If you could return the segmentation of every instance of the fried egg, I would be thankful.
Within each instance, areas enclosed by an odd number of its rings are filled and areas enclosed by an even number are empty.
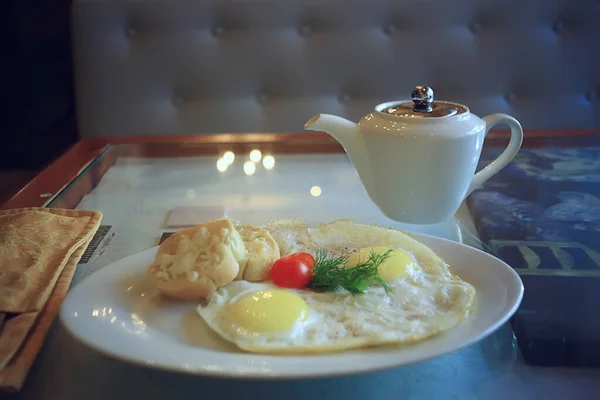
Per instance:
[[[196,310],[209,327],[224,339],[247,351],[263,353],[312,353],[331,352],[354,348],[395,343],[407,343],[425,339],[453,327],[469,313],[475,296],[475,289],[468,283],[453,275],[446,264],[434,252],[400,231],[345,222],[337,226],[325,225],[312,229],[296,226],[276,227],[272,229],[273,236],[283,250],[315,252],[316,248],[322,248],[334,253],[348,253],[348,268],[367,258],[372,251],[380,255],[391,250],[388,258],[379,268],[379,275],[388,285],[387,289],[378,285],[370,286],[364,294],[352,294],[344,291],[330,292],[317,292],[307,289],[293,289],[278,287],[270,281],[261,282],[235,281],[217,289]]]

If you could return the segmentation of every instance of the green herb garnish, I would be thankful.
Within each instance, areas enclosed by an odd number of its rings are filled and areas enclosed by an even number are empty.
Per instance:
[[[383,287],[386,291],[390,288],[385,281],[379,276],[378,271],[379,267],[390,255],[391,249],[382,255],[376,254],[373,250],[367,260],[361,261],[355,266],[350,268],[346,268],[346,264],[349,256],[345,255],[329,258],[325,250],[319,250],[316,257],[311,280],[307,287],[316,291],[335,291],[346,290],[351,293],[356,294],[363,294],[365,290],[368,286],[377,284]]]

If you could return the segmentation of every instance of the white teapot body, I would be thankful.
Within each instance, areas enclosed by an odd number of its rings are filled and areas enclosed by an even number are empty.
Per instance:
[[[505,114],[495,114],[481,118],[471,113],[466,106],[449,102],[433,102],[433,92],[429,88],[418,86],[413,93],[412,101],[396,101],[379,104],[356,124],[334,115],[319,114],[307,122],[305,128],[329,133],[340,142],[353,163],[370,198],[389,219],[410,224],[430,224],[442,222],[452,217],[468,195],[512,160],[521,146],[523,135],[521,126],[517,120]],[[500,156],[480,172],[475,173],[487,133],[493,125],[507,123],[511,130],[511,139],[508,147]]]

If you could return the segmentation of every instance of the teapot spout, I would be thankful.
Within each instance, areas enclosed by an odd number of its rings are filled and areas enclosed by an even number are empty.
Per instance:
[[[339,140],[339,137],[351,134],[353,130],[358,130],[359,126],[354,122],[338,116],[327,114],[317,114],[305,123],[305,129],[309,130],[326,132]]]
[[[371,188],[373,180],[370,162],[367,151],[359,124],[353,122],[338,116],[327,114],[318,114],[305,123],[305,130],[320,131],[327,133],[333,137],[341,144],[354,166],[365,188],[371,197],[376,193]]]
[[[342,146],[351,159],[358,158],[364,159],[366,155],[363,141],[359,125],[353,122],[338,116],[327,114],[318,114],[305,123],[305,130],[320,131],[324,132],[335,138]]]

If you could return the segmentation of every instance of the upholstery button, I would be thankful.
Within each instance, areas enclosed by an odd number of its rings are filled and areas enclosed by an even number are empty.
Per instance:
[[[303,24],[298,27],[298,34],[302,37],[308,37],[312,32],[312,28],[306,24]]]
[[[391,23],[384,26],[383,29],[384,34],[389,35],[391,35],[395,33],[396,32],[396,28],[394,24]]]
[[[556,21],[552,26],[552,28],[555,33],[559,34],[563,32],[565,28],[564,22],[560,21]]]
[[[264,104],[268,102],[269,96],[264,92],[262,92],[257,95],[257,100],[260,104]]]
[[[511,103],[515,101],[516,97],[514,93],[512,92],[508,92],[510,93],[505,94],[504,98],[506,102]]]
[[[598,102],[598,96],[599,98],[598,90],[596,90],[592,88],[591,88],[587,90],[585,96],[588,101],[592,103],[594,103]]]
[[[184,102],[184,99],[180,96],[175,96],[172,101],[173,105],[178,108],[182,106]]]
[[[482,27],[480,23],[476,22],[471,22],[469,25],[469,29],[473,34],[477,34],[481,33],[482,29]]]
[[[212,32],[213,36],[217,37],[221,37],[223,36],[225,31],[223,27],[216,25],[218,26],[213,27]]]
[[[126,29],[126,36],[130,39],[132,39],[136,37],[138,32],[137,31],[135,28],[130,27]]]
[[[349,103],[352,99],[351,95],[347,93],[342,93],[339,97],[339,102],[343,104],[345,104]]]

